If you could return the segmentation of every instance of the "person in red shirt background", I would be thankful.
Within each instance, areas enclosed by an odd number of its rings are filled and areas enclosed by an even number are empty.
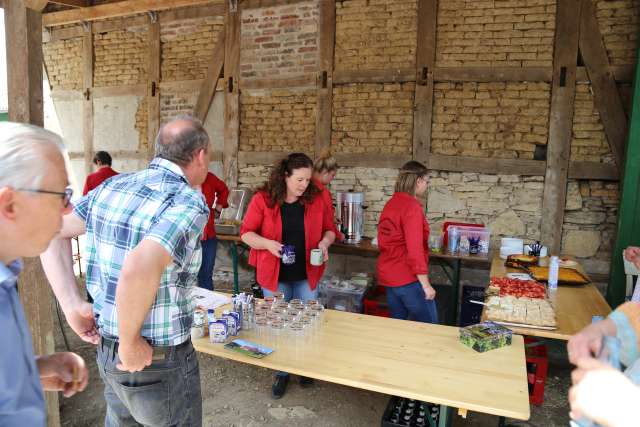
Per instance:
[[[321,197],[318,189],[312,179],[313,163],[309,157],[302,153],[292,153],[275,165],[268,180],[256,193],[252,198],[247,209],[240,232],[241,238],[250,248],[249,263],[256,268],[257,281],[266,296],[270,296],[277,291],[283,292],[285,300],[297,299],[308,300],[317,298],[317,285],[324,271],[328,255],[328,248],[335,241],[334,220]],[[277,399],[284,395],[290,376],[284,372],[278,372],[272,388],[272,396]],[[319,266],[310,265],[310,250],[318,247],[323,251],[325,263]],[[295,254],[295,261],[289,264],[281,263],[282,253],[284,245],[292,247]],[[312,383],[311,379],[301,377],[301,384],[304,388]]]
[[[314,164],[313,177],[314,183],[320,191],[320,194],[327,207],[330,211],[331,217],[334,218],[334,232],[336,236],[336,241],[340,242],[344,240],[344,236],[335,224],[335,210],[331,193],[327,187],[336,176],[338,168],[338,164],[336,160],[332,155],[330,149],[324,149]]]
[[[386,287],[387,298],[391,316],[398,319],[413,320],[428,323],[439,323],[435,298],[436,293],[428,278],[428,250],[429,228],[422,204],[417,200],[427,191],[428,175],[427,168],[419,162],[411,161],[404,164],[399,173],[395,186],[395,192],[383,209],[378,224],[378,242],[380,253],[377,262],[378,283]]]
[[[207,176],[201,187],[201,191],[205,197],[206,203],[210,210],[208,221],[205,226],[201,242],[202,248],[202,263],[198,275],[198,286],[210,290],[214,290],[214,286],[212,278],[217,250],[217,239],[215,229],[215,218],[219,216],[221,210],[228,207],[228,200],[229,190],[225,183],[209,171]]]
[[[107,179],[118,174],[119,173],[111,168],[112,162],[112,158],[107,151],[99,151],[94,154],[93,163],[98,167],[97,171],[88,175],[86,179],[83,191],[83,195],[85,195],[101,184]]]

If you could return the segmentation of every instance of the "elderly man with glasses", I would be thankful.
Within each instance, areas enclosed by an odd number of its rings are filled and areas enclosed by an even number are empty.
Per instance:
[[[63,216],[70,211],[69,204],[72,192],[68,187],[68,180],[64,162],[62,140],[55,134],[37,127],[23,124],[5,122],[0,124],[0,322],[0,340],[6,347],[0,353],[0,426],[44,426],[46,422],[46,413],[43,390],[61,390],[68,397],[85,388],[88,380],[88,372],[82,358],[76,354],[67,352],[34,357],[30,334],[18,295],[17,282],[22,266],[21,257],[35,257],[44,251],[52,239],[61,230]],[[78,317],[74,310],[69,311],[70,317]],[[21,288],[34,285],[21,282]]]

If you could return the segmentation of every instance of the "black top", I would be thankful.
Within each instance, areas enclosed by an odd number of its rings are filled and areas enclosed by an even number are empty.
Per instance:
[[[282,231],[282,241],[283,245],[293,245],[295,249],[295,264],[287,265],[281,262],[279,274],[279,282],[293,282],[307,279],[306,268],[306,254],[305,243],[304,220],[304,207],[300,202],[288,203],[284,202],[281,207]]]

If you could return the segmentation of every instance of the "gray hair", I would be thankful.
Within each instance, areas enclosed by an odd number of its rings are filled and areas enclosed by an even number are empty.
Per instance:
[[[209,144],[209,137],[200,120],[191,116],[180,116],[163,125],[160,129],[157,136],[155,144],[155,156],[171,161],[183,167],[189,164],[198,150],[207,149]],[[184,121],[191,124],[178,132],[171,132],[166,127],[178,121]]]
[[[0,187],[4,187],[37,189],[40,185],[49,168],[49,161],[43,153],[48,149],[55,148],[62,154],[65,150],[61,137],[52,132],[36,126],[22,123],[6,122],[0,122]]]

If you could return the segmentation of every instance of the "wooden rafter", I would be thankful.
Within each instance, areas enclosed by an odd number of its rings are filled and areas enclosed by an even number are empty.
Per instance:
[[[86,0],[50,0],[47,2],[55,4],[79,8],[90,6]]]
[[[240,93],[239,89],[240,47],[240,30],[241,26],[240,19],[242,5],[236,0],[225,1],[225,43],[224,68],[225,90],[224,123],[223,140],[223,166],[225,181],[230,187],[236,187],[238,179],[238,153],[240,130]]]
[[[219,37],[209,62],[207,72],[205,78],[202,83],[194,111],[195,116],[204,122],[206,118],[215,95],[216,90],[221,73],[224,65],[225,57],[225,32],[224,29],[219,33]]]
[[[83,37],[83,54],[82,58],[83,64],[83,102],[82,106],[83,114],[83,119],[82,123],[83,129],[83,140],[85,172],[87,175],[92,172],[92,162],[94,149],[93,144],[94,119],[93,96],[94,49],[93,38],[93,34],[90,22]]]
[[[334,53],[336,22],[335,0],[325,0],[320,3],[319,36],[319,59],[320,67],[317,82],[317,98],[315,140],[315,154],[317,158],[325,147],[329,147],[331,142],[333,79]]]
[[[155,155],[155,147],[154,140],[159,129],[160,119],[160,93],[161,63],[160,24],[156,15],[151,14],[147,35],[148,45],[148,57],[147,96],[147,157],[150,161]]]

